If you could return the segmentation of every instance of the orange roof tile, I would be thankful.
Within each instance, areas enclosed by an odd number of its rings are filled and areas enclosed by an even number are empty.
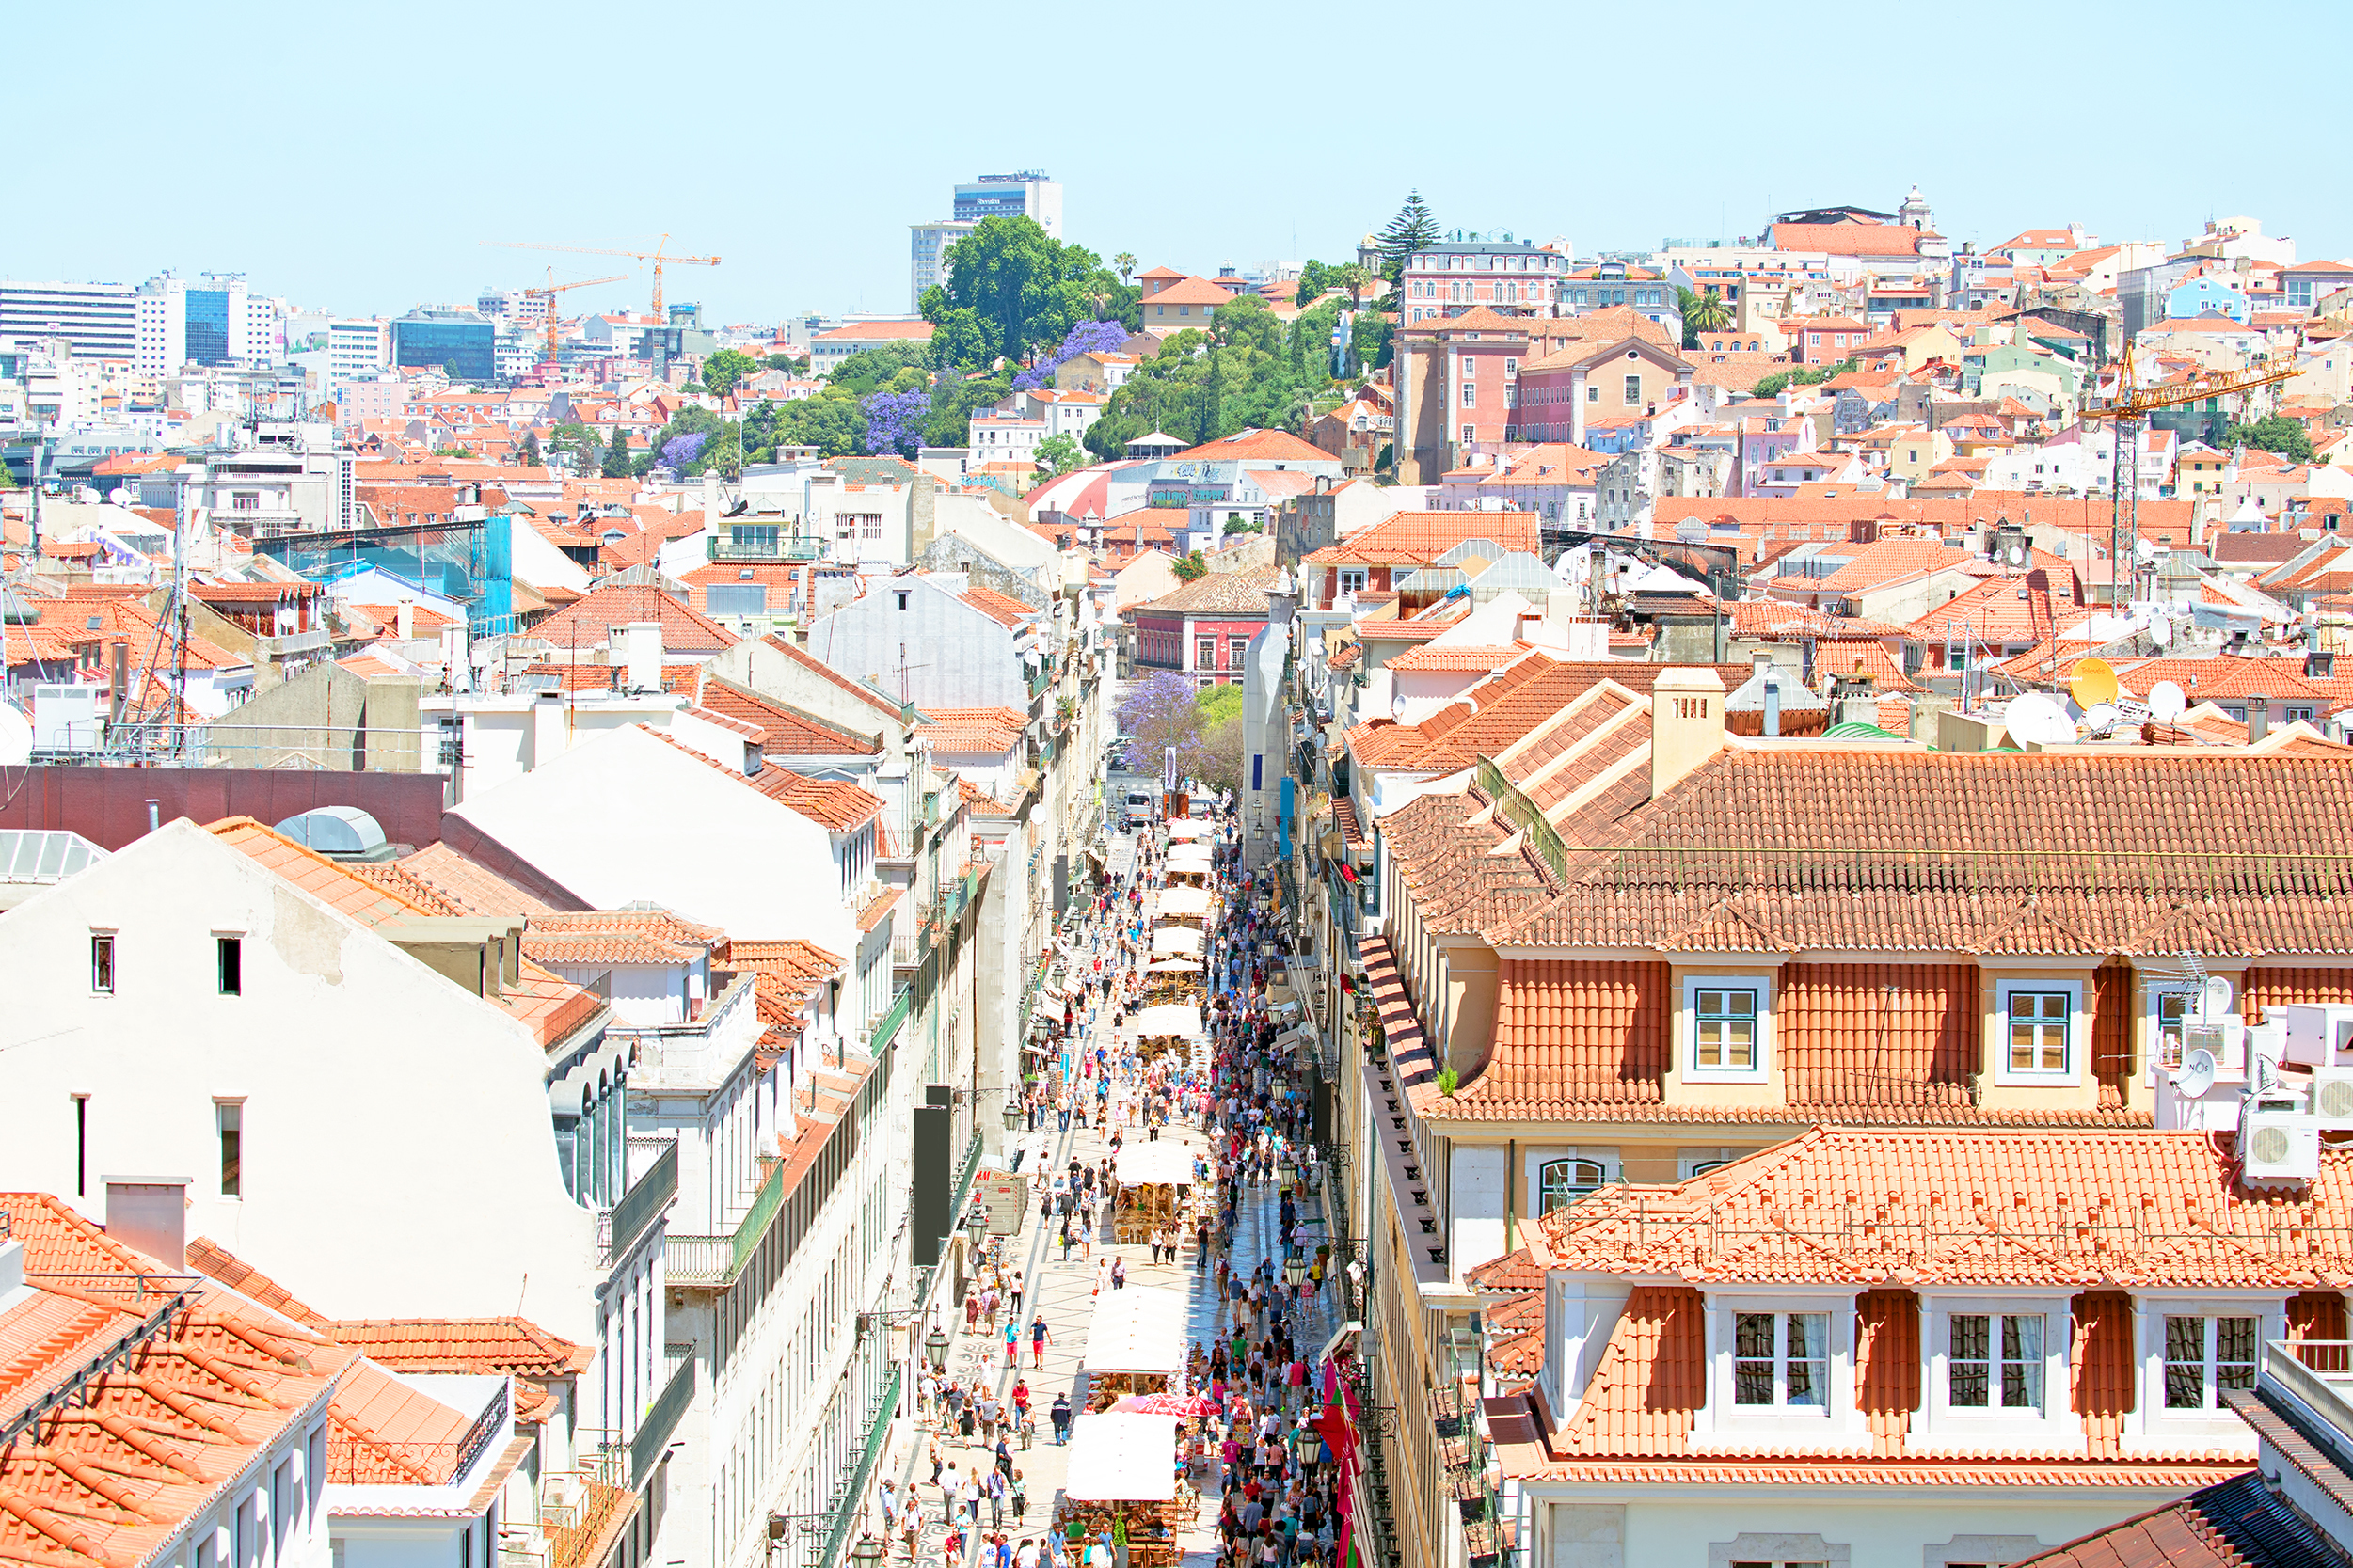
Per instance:
[[[1304,559],[1309,565],[1424,565],[1470,540],[1488,540],[1507,551],[1535,554],[1541,552],[1540,521],[1535,514],[1520,512],[1403,512],[1335,544],[1312,553]]]

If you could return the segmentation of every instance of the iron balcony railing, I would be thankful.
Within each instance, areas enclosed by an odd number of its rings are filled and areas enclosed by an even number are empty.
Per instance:
[[[502,1380],[460,1443],[453,1481],[468,1476],[475,1462],[507,1422],[512,1407],[513,1379]]]
[[[599,1265],[610,1265],[615,1259],[626,1257],[653,1222],[669,1205],[677,1192],[677,1149],[675,1141],[601,1219],[599,1229]]]
[[[681,1366],[648,1407],[629,1446],[631,1491],[643,1492],[654,1469],[664,1454],[694,1393],[694,1363],[691,1360]]]
[[[891,1005],[869,1033],[869,1054],[878,1055],[891,1045],[898,1032],[911,1014],[913,1003],[912,988],[902,986],[897,991]]]

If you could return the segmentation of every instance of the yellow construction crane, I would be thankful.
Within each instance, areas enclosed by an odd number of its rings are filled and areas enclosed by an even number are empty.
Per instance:
[[[527,288],[520,292],[527,297],[544,299],[547,303],[547,317],[545,336],[546,358],[549,363],[559,363],[559,329],[556,296],[562,293],[576,289],[610,283],[623,280],[628,275],[615,275],[606,277],[558,284],[554,281],[551,265],[548,270],[548,282],[544,287]]]
[[[2198,371],[2183,381],[2140,388],[2135,385],[2134,346],[2128,339],[2119,363],[2115,393],[2109,397],[2087,396],[2079,414],[2080,421],[2113,420],[2115,444],[2111,479],[2111,603],[2120,608],[2139,594],[2138,512],[2139,462],[2148,416],[2155,410],[2246,392],[2287,380],[2301,372],[2297,355],[2301,346],[2300,333],[2297,345],[2264,354],[2247,366],[2235,371]]]
[[[666,264],[718,265],[722,259],[717,256],[671,255],[666,253],[668,236],[665,232],[653,252],[559,245],[531,242],[481,242],[485,245],[622,257],[653,262],[651,315],[657,324],[666,324],[663,307],[663,269]]]

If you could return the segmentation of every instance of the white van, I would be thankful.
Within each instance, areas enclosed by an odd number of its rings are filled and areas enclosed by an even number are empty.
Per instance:
[[[1125,794],[1122,811],[1123,831],[1133,832],[1151,823],[1155,814],[1155,799],[1149,791],[1132,789]]]

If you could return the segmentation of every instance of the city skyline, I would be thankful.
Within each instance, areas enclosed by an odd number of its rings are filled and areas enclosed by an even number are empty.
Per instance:
[[[1582,251],[1648,248],[1668,236],[1754,236],[1774,211],[1841,201],[1889,209],[1916,182],[1954,244],[1995,245],[2022,226],[2078,222],[2103,238],[2178,242],[2215,216],[2250,214],[2309,257],[2353,255],[2353,223],[2302,173],[2251,160],[2219,134],[2138,150],[2129,106],[2094,113],[2030,70],[2035,59],[2094,58],[2124,105],[2170,78],[2178,7],[2141,8],[2130,36],[2112,36],[2101,19],[2008,9],[1966,42],[1937,42],[1932,69],[1978,92],[1915,125],[1886,125],[1913,101],[1890,75],[1900,63],[1867,54],[1844,81],[1805,36],[1749,37],[1739,11],[1704,7],[1696,29],[1725,40],[1725,59],[1655,55],[1651,71],[1593,72],[1559,119],[1564,145],[1590,158],[1496,156],[1512,126],[1465,124],[1432,97],[1427,135],[1404,137],[1378,162],[1313,153],[1356,144],[1358,115],[1314,91],[1268,95],[1260,71],[1212,71],[1193,85],[1182,145],[1127,135],[1064,137],[1020,113],[945,136],[931,124],[809,111],[779,150],[753,156],[727,148],[723,97],[611,150],[534,154],[517,119],[481,117],[482,103],[514,103],[517,82],[587,76],[634,15],[605,5],[579,8],[574,29],[545,39],[517,20],[427,6],[401,37],[368,40],[409,111],[378,138],[281,136],[262,166],[187,204],[184,169],[154,160],[135,124],[80,123],[81,150],[26,169],[14,183],[21,212],[70,212],[100,166],[130,222],[12,224],[0,269],[9,279],[135,282],[156,272],[244,272],[254,290],[330,313],[388,315],[545,278],[593,276],[603,259],[484,249],[485,240],[646,249],[666,231],[673,249],[724,257],[721,267],[670,272],[670,297],[701,302],[715,323],[904,311],[908,225],[945,215],[952,185],[985,170],[1045,168],[1067,193],[1065,236],[1093,250],[1201,273],[1277,260],[1339,260],[1418,188],[1448,228],[1575,239]],[[329,122],[352,112],[329,62],[352,40],[340,22],[265,7],[231,39],[195,17],[156,13],[125,40],[114,68],[130,97],[168,94],[184,79],[243,70],[270,84],[296,123]],[[909,26],[893,40],[911,72],[987,71],[1069,83],[1159,46],[1151,28],[1121,20],[1007,42],[969,34],[960,12],[927,7],[941,27]],[[810,81],[829,51],[866,47],[852,23],[821,15],[787,22],[747,11],[722,15],[736,58],[788,45]],[[2273,72],[2265,130],[2286,147],[2327,134],[2318,56]],[[1374,83],[1402,8],[1376,7],[1368,24],[1329,50],[1337,76]],[[75,123],[76,88],[55,74],[25,85],[23,110],[35,122]],[[1604,16],[1579,35],[1596,60],[1649,45],[1630,21]],[[640,267],[629,279],[570,299],[572,309],[642,309],[650,280]],[[17,24],[25,58],[69,47],[68,24],[52,12]],[[350,215],[350,230],[289,216],[312,200]],[[1205,45],[1153,52],[1166,64],[1214,64]],[[1546,123],[1545,83],[1529,82],[1531,125]],[[1673,108],[1676,80],[1702,94],[1699,112]],[[452,59],[446,40],[460,36],[480,53]],[[405,217],[388,230],[379,198]]]

